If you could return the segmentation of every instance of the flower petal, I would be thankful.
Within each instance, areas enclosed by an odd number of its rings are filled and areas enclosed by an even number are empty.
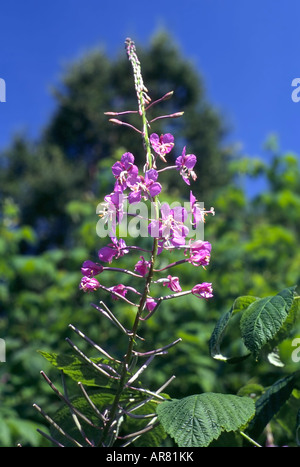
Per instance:
[[[150,194],[152,197],[156,196],[161,192],[162,186],[161,187],[160,183],[156,182],[151,185],[150,184],[149,190]]]

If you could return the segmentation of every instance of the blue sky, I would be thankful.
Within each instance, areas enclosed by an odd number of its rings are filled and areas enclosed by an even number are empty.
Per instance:
[[[0,77],[6,81],[6,102],[0,102],[0,149],[6,146],[15,132],[22,131],[35,138],[50,116],[55,104],[50,92],[50,87],[58,82],[66,63],[73,61],[83,53],[100,46],[113,56],[123,49],[124,40],[128,36],[145,46],[160,27],[168,30],[184,55],[194,63],[204,78],[209,99],[223,114],[231,127],[231,139],[241,144],[244,153],[251,156],[262,155],[262,146],[269,134],[274,133],[278,134],[281,150],[300,153],[300,103],[293,102],[291,98],[293,78],[300,77],[300,30],[299,26],[300,4],[298,0],[277,1],[272,0],[188,0],[177,2],[169,0],[153,0],[149,2],[132,1],[72,0],[13,0],[0,5],[1,24],[0,37]]]

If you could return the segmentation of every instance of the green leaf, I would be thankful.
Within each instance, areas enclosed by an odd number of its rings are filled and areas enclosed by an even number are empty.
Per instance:
[[[166,438],[167,435],[162,425],[160,424],[149,431],[143,434],[136,440],[135,440],[133,445],[136,447],[156,447],[161,446],[162,441]],[[125,434],[137,432],[145,428],[151,419],[142,419],[134,418],[126,416],[125,420],[121,428],[120,435]],[[142,415],[151,414],[151,413],[155,414],[157,405],[157,402],[149,401],[141,407],[134,411],[133,414],[138,416]]]
[[[216,325],[209,341],[209,346],[210,354],[214,359],[222,361],[226,361],[228,363],[235,363],[244,359],[248,357],[250,354],[238,357],[234,357],[230,358],[225,356],[221,353],[220,347],[225,333],[227,329],[229,322],[232,316],[242,311],[248,307],[252,303],[259,299],[253,296],[241,296],[236,299],[233,304],[230,310],[221,316]]]
[[[71,399],[71,404],[96,426],[92,426],[78,416],[81,427],[87,439],[92,440],[96,444],[99,442],[103,426],[102,422],[84,396],[80,396]],[[81,446],[88,446],[88,444],[81,434],[72,417],[70,409],[66,404],[53,416],[53,419],[58,426],[66,433],[78,442]],[[89,393],[89,397],[101,413],[112,404],[114,397],[113,393],[94,390],[95,391]],[[51,425],[50,432],[52,437],[66,447],[74,447],[76,444]]]
[[[279,410],[282,406],[289,398],[295,386],[296,381],[298,377],[298,373],[294,373],[275,382],[256,402],[256,412],[254,417],[249,426],[249,432],[251,437],[255,438],[259,436],[265,427]]]
[[[85,385],[90,386],[111,386],[115,380],[110,379],[104,375],[94,367],[90,365],[86,362],[75,355],[71,354],[63,354],[59,355],[55,353],[50,353],[42,351],[38,351],[42,356],[54,366],[58,369],[63,371],[67,375],[76,382],[80,382]],[[109,360],[98,358],[97,359],[93,358],[91,361],[96,364],[107,364],[114,366]]]
[[[271,349],[273,349],[280,343],[290,335],[290,333],[294,326],[296,322],[297,316],[300,310],[300,297],[295,297],[289,310],[288,315],[283,325],[278,332],[273,340],[272,339],[269,345]]]
[[[249,307],[250,305],[251,304],[258,300],[259,300],[259,298],[254,296],[246,295],[248,296],[241,296],[236,299],[233,304],[233,313],[235,314],[239,312],[243,311]]]
[[[36,429],[37,427],[36,423],[32,421],[27,420],[23,420],[20,418],[12,418],[6,420],[7,425],[12,436],[18,439],[21,444],[28,443],[33,447],[38,445],[39,439],[39,435]]]
[[[175,441],[179,447],[207,447],[214,439],[218,439],[222,432],[236,431],[244,428],[254,415],[255,411],[254,401],[247,397],[242,397],[231,395],[212,393],[204,393],[202,394],[189,396],[180,400],[165,401],[159,404],[157,408],[158,418],[162,424],[165,430]]]
[[[12,441],[12,437],[10,429],[7,422],[7,419],[2,417],[2,413],[1,415],[0,420],[0,447],[7,447],[11,445]]]
[[[220,346],[224,336],[227,326],[232,314],[232,309],[231,311],[224,313],[218,321],[214,329],[209,342],[209,348],[210,354],[214,359],[222,361],[228,361],[228,357],[225,356],[221,353]]]
[[[97,445],[100,439],[103,426],[102,422],[86,399],[81,396],[77,396],[71,399],[72,406],[79,411],[92,422],[96,426],[91,426],[79,416],[77,417],[80,423],[82,429],[88,439]],[[64,405],[54,416],[53,419],[58,426],[66,433],[83,446],[88,446],[86,439],[83,438],[75,423],[68,406]],[[148,432],[141,435],[134,443],[134,447],[148,447],[159,446],[164,438],[167,436],[162,426],[158,425]],[[101,413],[102,413],[112,405],[115,395],[109,389],[93,390],[90,389],[88,394],[90,399]],[[124,415],[121,421],[119,434],[122,436],[142,430],[151,419],[135,419]],[[66,447],[73,447],[77,444],[51,425],[50,432],[54,439]],[[157,402],[150,401],[134,412],[135,415],[143,415],[151,413],[155,413]],[[125,401],[128,406],[128,394],[126,393],[121,398],[121,402]]]
[[[240,325],[242,337],[245,345],[256,358],[264,345],[273,339],[287,318],[288,314],[293,302],[295,287],[287,288],[275,296],[267,297],[257,300],[249,305],[249,307],[242,314]]]
[[[299,437],[300,429],[300,408],[297,413],[296,428],[296,440],[297,446],[300,446],[300,435]]]

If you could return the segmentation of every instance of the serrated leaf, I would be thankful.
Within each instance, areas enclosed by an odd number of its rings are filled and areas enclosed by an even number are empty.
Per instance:
[[[100,439],[103,423],[85,398],[86,397],[78,396],[71,399],[72,406],[78,410],[94,424],[94,427],[87,423],[78,416],[83,431],[88,439],[97,445]],[[65,405],[54,415],[53,419],[58,426],[66,433],[83,446],[87,446],[87,442],[82,436],[73,420],[69,407]],[[159,446],[163,439],[167,436],[162,426],[158,425],[148,432],[143,434],[134,442],[134,446],[139,447],[151,447]],[[111,406],[114,400],[115,396],[109,389],[105,389],[98,390],[94,389],[89,391],[89,398],[94,403],[98,410],[102,413]],[[136,419],[123,415],[119,434],[124,436],[134,432],[138,432],[144,428],[150,419]],[[65,436],[51,425],[50,432],[54,439],[66,447],[76,446],[76,444]],[[149,401],[133,413],[136,415],[143,415],[151,413],[155,413],[157,402]],[[124,401],[128,406],[128,393],[121,396],[120,402]],[[141,397],[139,396],[136,401]]]
[[[242,337],[245,345],[254,356],[256,358],[264,345],[273,339],[280,329],[287,318],[288,314],[293,302],[295,287],[285,289],[275,296],[267,297],[257,300],[249,305],[249,306],[243,313],[240,323]]]
[[[209,345],[210,355],[215,359],[220,361],[224,361],[228,363],[235,363],[239,361],[243,360],[249,356],[249,354],[238,357],[227,357],[222,354],[220,348],[223,338],[228,326],[230,320],[233,315],[242,311],[248,307],[248,306],[259,298],[252,296],[241,296],[236,299],[233,304],[230,310],[221,316],[216,325],[209,341]]]
[[[159,404],[157,408],[158,418],[162,424],[165,430],[175,441],[179,447],[207,447],[213,440],[218,439],[223,431],[227,432],[240,430],[247,425],[254,415],[255,411],[254,401],[247,397],[242,397],[231,395],[212,393],[206,393],[202,394],[189,396],[180,400],[165,401]]]
[[[160,424],[149,431],[143,434],[134,441],[134,447],[156,447],[160,446],[162,442],[166,437],[167,435],[162,425]],[[134,418],[127,416],[124,421],[120,434],[125,434],[137,432],[145,428],[150,419],[142,419]],[[149,401],[133,412],[134,415],[145,415],[153,413],[155,414],[157,405],[157,402]]]
[[[240,388],[237,394],[237,395],[242,396],[248,396],[254,399],[261,395],[263,393],[264,389],[265,388],[261,385],[257,383],[248,382],[245,386],[244,386]]]
[[[228,447],[232,448],[233,447],[242,447],[243,441],[242,437],[238,433],[232,432],[227,432],[223,431],[217,440],[212,441],[212,442],[209,447],[222,447],[220,448]]]
[[[96,414],[84,396],[80,396],[71,399],[71,404],[93,423],[95,427],[90,425],[79,417],[78,417],[83,431],[88,439],[96,444],[99,442],[103,425],[101,419]],[[71,415],[70,408],[65,404],[61,409],[57,411],[53,418],[56,424],[66,433],[72,438],[76,440],[81,446],[88,446],[88,444],[79,431]],[[94,391],[89,393],[89,397],[101,413],[112,404],[114,397],[114,393],[92,390]],[[66,447],[73,447],[77,445],[52,426],[50,426],[50,432],[52,437]]]
[[[209,342],[209,348],[210,354],[214,359],[222,361],[227,361],[228,357],[224,356],[221,352],[220,347],[222,341],[229,321],[231,317],[232,312],[230,311],[222,315],[216,324],[210,339]]]
[[[289,310],[288,315],[283,325],[280,329],[279,331],[271,341],[269,344],[270,349],[272,349],[272,350],[280,343],[290,335],[290,333],[294,326],[297,318],[297,316],[300,310],[300,301],[299,297],[295,297]]]
[[[277,381],[256,401],[256,412],[254,417],[249,426],[249,432],[251,437],[255,438],[259,436],[265,427],[279,410],[282,406],[289,398],[295,386],[295,383],[298,376],[296,372]]]
[[[236,299],[233,304],[233,313],[235,314],[244,310],[248,308],[250,304],[251,304],[256,301],[259,300],[259,297],[247,295],[248,296],[241,296]]]
[[[95,368],[91,366],[81,359],[75,355],[71,354],[62,354],[50,353],[42,351],[38,351],[42,356],[54,366],[58,369],[61,370],[72,379],[77,382],[81,382],[83,384],[89,386],[112,386],[112,380],[108,378]],[[110,361],[102,358],[90,359],[96,364],[107,364],[112,365]]]

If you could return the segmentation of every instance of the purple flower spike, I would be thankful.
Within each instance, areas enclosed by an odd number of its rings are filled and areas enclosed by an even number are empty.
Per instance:
[[[165,158],[165,155],[169,153],[172,149],[174,146],[174,138],[172,134],[168,133],[160,136],[160,137],[155,133],[154,133],[150,135],[150,141],[151,145],[154,150],[161,158],[164,162],[167,162]]]
[[[213,297],[213,292],[212,285],[211,283],[203,282],[205,283],[195,285],[192,290],[192,294],[198,297],[199,298],[209,298]]]
[[[87,292],[96,291],[100,286],[99,282],[96,279],[85,276],[81,279],[81,281],[79,287],[79,288],[85,292]]]
[[[189,179],[191,176],[194,181],[198,178],[197,177],[193,169],[197,161],[197,160],[196,156],[192,154],[186,155],[186,147],[184,147],[181,156],[179,156],[176,160],[176,166],[177,170],[179,170],[182,177],[186,184],[190,185],[190,181]]]
[[[81,271],[83,275],[88,277],[90,278],[101,273],[103,270],[103,266],[97,263],[92,262],[94,261],[86,260],[82,265]]]

